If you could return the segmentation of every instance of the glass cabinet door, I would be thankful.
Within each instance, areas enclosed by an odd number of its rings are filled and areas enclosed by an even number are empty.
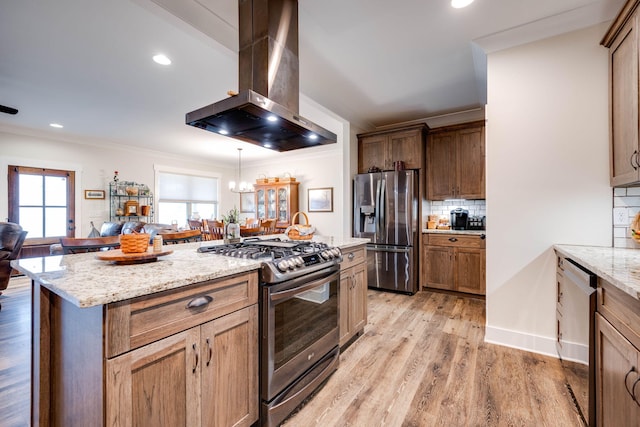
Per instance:
[[[278,215],[277,217],[278,221],[288,221],[287,215],[288,211],[288,199],[287,190],[284,188],[279,188],[278,191]]]
[[[260,189],[256,191],[256,200],[257,218],[266,218],[265,213],[265,191],[264,189]]]
[[[274,189],[268,189],[267,194],[267,214],[268,214],[267,218],[275,218],[276,216],[276,190]]]

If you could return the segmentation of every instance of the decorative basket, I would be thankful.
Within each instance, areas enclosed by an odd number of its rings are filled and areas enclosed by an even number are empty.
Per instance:
[[[307,215],[303,212],[297,212],[292,216],[291,221],[292,225],[285,230],[285,234],[292,240],[311,240],[315,231],[315,227],[311,226],[308,219]],[[294,224],[298,217],[300,213],[305,219],[306,224]]]
[[[296,178],[291,176],[291,174],[287,172],[284,177],[280,178],[280,182],[285,183],[287,183],[296,182]]]
[[[269,177],[268,179],[268,183],[278,183],[280,180],[280,178],[278,177]]]
[[[640,243],[640,212],[638,213],[637,213],[630,225],[630,232],[631,236],[636,242]]]
[[[125,190],[128,196],[137,196],[139,191],[138,187],[126,187]]]
[[[145,253],[148,249],[150,238],[150,234],[146,233],[132,233],[130,234],[124,234],[120,236],[120,248],[123,253]]]
[[[259,184],[264,184],[268,183],[268,180],[266,176],[267,175],[261,174],[260,175],[256,180],[256,183]]]

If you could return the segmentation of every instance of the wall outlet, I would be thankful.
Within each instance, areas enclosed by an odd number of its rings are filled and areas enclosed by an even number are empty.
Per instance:
[[[629,218],[627,210],[627,208],[613,208],[613,225],[616,226],[624,226],[629,225]]]

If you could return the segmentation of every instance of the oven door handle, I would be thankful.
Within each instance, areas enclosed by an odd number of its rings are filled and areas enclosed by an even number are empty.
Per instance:
[[[335,272],[326,276],[300,286],[298,286],[284,290],[270,293],[270,301],[276,301],[292,297],[298,294],[314,288],[318,286],[331,281],[332,276],[338,276],[338,272]]]

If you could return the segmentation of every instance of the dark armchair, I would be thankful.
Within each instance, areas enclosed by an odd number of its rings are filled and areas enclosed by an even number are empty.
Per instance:
[[[12,269],[9,261],[17,259],[22,247],[28,231],[23,231],[20,225],[13,223],[0,222],[0,292],[8,287]]]

